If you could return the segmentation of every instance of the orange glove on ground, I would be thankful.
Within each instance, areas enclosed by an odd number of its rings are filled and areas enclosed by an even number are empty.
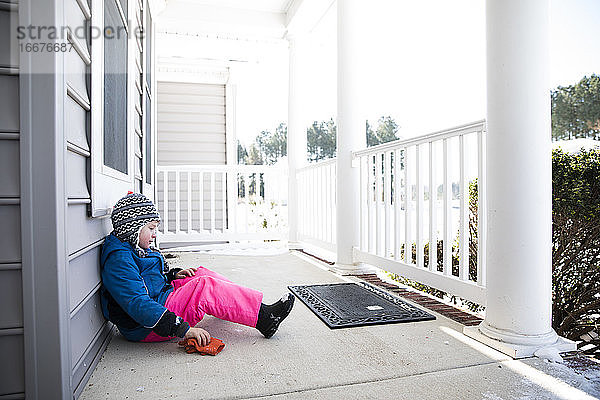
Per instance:
[[[202,355],[210,355],[214,356],[220,352],[221,352],[225,345],[220,339],[215,338],[211,338],[209,344],[205,346],[200,346],[195,338],[189,338],[182,341],[178,342],[179,345],[185,347],[185,351],[189,354],[196,352],[200,353]]]

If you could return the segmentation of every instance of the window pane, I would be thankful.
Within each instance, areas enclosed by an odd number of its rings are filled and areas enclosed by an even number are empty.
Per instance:
[[[146,183],[151,185],[152,181],[152,175],[151,177],[152,169],[152,148],[151,143],[152,139],[151,112],[151,101],[149,96],[147,92],[146,97],[146,106],[145,115],[146,125],[145,138],[146,142],[145,146],[146,150],[145,158],[146,164]]]
[[[105,1],[104,6],[105,29],[106,33],[104,39],[104,164],[124,173],[128,174],[127,156],[127,35],[115,3],[111,1]]]
[[[145,32],[146,36],[146,82],[149,89],[150,93],[152,93],[151,82],[151,77],[152,43],[151,30],[152,32],[152,20],[149,9],[148,4],[146,4],[146,24],[144,32]]]

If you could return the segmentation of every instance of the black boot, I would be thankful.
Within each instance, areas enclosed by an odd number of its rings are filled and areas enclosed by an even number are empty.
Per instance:
[[[272,337],[277,330],[280,324],[291,312],[295,298],[291,293],[287,293],[277,302],[271,305],[261,304],[256,327],[266,338]]]

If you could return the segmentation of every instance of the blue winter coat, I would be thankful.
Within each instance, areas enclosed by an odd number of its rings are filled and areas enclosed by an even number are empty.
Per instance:
[[[164,305],[168,296],[174,290],[165,275],[165,264],[162,255],[156,251],[148,250],[146,257],[139,257],[131,244],[122,241],[112,234],[106,237],[102,248],[101,259],[101,275],[102,279],[101,298],[102,310],[105,318],[116,324],[119,330],[127,340],[139,341],[145,338],[152,330],[167,310]]]

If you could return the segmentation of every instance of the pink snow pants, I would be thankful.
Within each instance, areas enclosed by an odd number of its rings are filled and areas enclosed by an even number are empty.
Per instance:
[[[223,320],[239,323],[251,327],[256,326],[259,311],[263,296],[261,292],[235,284],[223,276],[204,267],[198,267],[195,276],[174,280],[172,283],[174,290],[167,298],[165,306],[168,310],[183,318],[192,327],[202,320],[205,314],[211,315]],[[165,341],[171,339],[170,337],[163,337],[152,332],[141,342],[152,342]]]

